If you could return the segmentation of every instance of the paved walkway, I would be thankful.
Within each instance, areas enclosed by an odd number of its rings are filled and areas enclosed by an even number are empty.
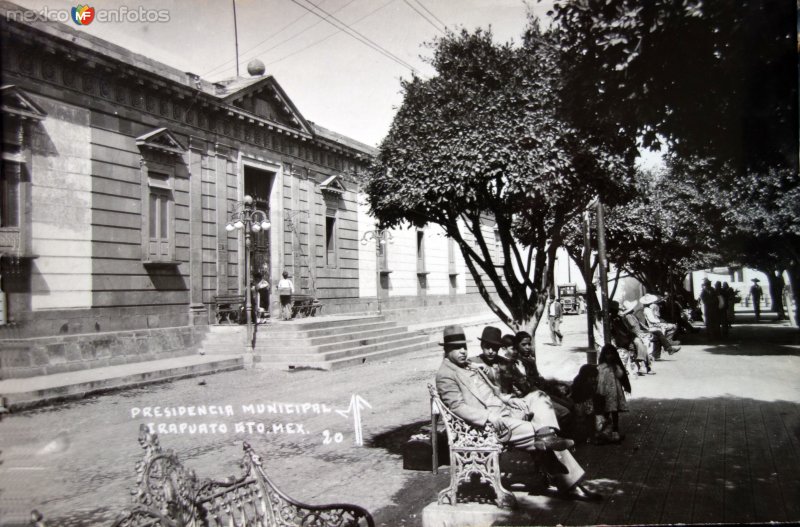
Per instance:
[[[421,511],[449,481],[448,469],[443,466],[439,473],[402,470],[402,449],[408,437],[430,418],[425,385],[432,381],[442,354],[429,352],[338,371],[271,372],[243,370],[124,391],[64,405],[10,415],[0,423],[0,526],[22,519],[32,507],[42,510],[54,525],[106,525],[127,502],[134,480],[133,468],[141,453],[135,438],[141,416],[132,417],[134,408],[199,404],[233,405],[237,415],[214,419],[232,425],[246,418],[272,424],[295,421],[304,424],[306,435],[229,433],[211,435],[165,434],[160,437],[165,448],[172,448],[202,477],[235,474],[243,439],[265,455],[265,466],[278,485],[289,494],[309,503],[350,501],[371,509],[379,526],[421,525]],[[544,496],[530,496],[535,506],[511,522],[524,525],[638,524],[642,523],[800,521],[800,337],[798,329],[776,323],[736,325],[728,342],[711,344],[701,334],[691,338],[678,354],[656,364],[656,375],[634,378],[630,412],[622,416],[621,425],[628,438],[620,445],[578,445],[576,457],[588,469],[587,485],[604,493],[607,498],[600,504],[580,503]],[[570,316],[564,324],[565,346],[547,346],[547,327],[541,327],[536,342],[542,373],[570,380],[585,360],[585,318]],[[241,416],[241,406],[257,401],[322,402],[343,410],[356,392],[372,405],[363,412],[364,447],[352,444],[353,423],[336,414]],[[476,353],[480,326],[467,328],[471,352]],[[343,433],[342,443],[325,442],[326,434]]]

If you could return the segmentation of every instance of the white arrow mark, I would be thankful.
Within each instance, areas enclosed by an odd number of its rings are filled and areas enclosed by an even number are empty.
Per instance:
[[[336,412],[347,419],[352,411],[354,422],[355,446],[363,446],[363,441],[361,417],[361,410],[364,408],[372,408],[370,404],[363,398],[360,395],[352,394],[349,406],[347,410],[336,410]]]

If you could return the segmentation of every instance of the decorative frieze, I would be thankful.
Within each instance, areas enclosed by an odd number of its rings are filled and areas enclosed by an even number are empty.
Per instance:
[[[190,98],[182,87],[169,85],[163,81],[147,81],[142,77],[147,73],[134,71],[124,65],[104,64],[84,58],[81,62],[78,51],[71,51],[51,47],[48,54],[40,50],[48,44],[40,42],[38,49],[28,48],[17,51],[3,52],[8,59],[3,67],[24,75],[107,100],[164,118],[170,119],[235,140],[321,164],[335,170],[340,170],[348,164],[343,157],[363,160],[363,154],[335,148],[337,156],[320,154],[319,149],[331,150],[330,145],[316,140],[302,145],[307,139],[277,125],[262,122],[217,105],[216,101],[202,100],[203,94],[197,92]],[[190,106],[195,104],[199,104],[213,112],[224,109],[230,117],[215,117]],[[282,104],[286,103],[275,90],[272,97]],[[9,38],[7,45],[15,45],[14,38]],[[88,65],[93,61],[94,67]]]

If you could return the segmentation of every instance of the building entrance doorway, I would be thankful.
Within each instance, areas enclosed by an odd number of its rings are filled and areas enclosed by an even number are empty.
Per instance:
[[[259,283],[263,280],[271,281],[271,263],[270,259],[271,237],[274,227],[267,230],[251,233],[251,245],[247,255],[251,282],[256,289],[253,301],[255,307],[260,308],[262,314],[270,313],[269,298],[270,287],[259,287]],[[275,176],[274,172],[257,168],[252,166],[244,165],[244,194],[253,197],[253,208],[264,211],[270,218],[270,196]]]

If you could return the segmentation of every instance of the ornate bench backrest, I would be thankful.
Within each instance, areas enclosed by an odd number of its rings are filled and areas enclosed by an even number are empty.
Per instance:
[[[503,451],[504,447],[498,440],[494,429],[490,423],[483,428],[477,428],[467,423],[448,409],[439,396],[438,392],[434,386],[429,384],[428,386],[431,397],[432,410],[442,416],[446,427],[449,443],[451,448],[465,449],[492,450]]]
[[[352,527],[363,525],[374,527],[374,520],[364,508],[348,504],[312,506],[294,500],[280,491],[270,480],[263,469],[261,459],[245,441],[243,446],[245,453],[242,463],[243,475],[219,481],[208,479],[198,480],[194,472],[184,467],[172,451],[163,451],[156,436],[143,424],[140,428],[139,441],[145,451],[145,456],[137,465],[137,488],[134,492],[132,509],[114,523],[114,527],[143,526],[184,527],[189,526],[233,527],[260,526],[278,527],[299,525],[313,527],[321,526]]]

